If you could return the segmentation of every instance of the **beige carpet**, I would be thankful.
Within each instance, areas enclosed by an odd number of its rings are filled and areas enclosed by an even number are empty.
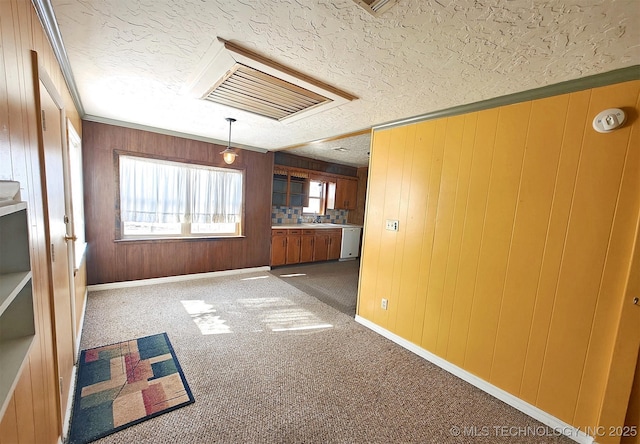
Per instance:
[[[268,273],[255,273],[179,283],[95,292],[89,294],[81,347],[88,348],[161,332],[167,332],[195,398],[194,404],[134,426],[98,441],[102,443],[170,443],[174,444],[219,443],[465,443],[472,442],[549,443],[572,442],[564,437],[496,432],[495,427],[543,427],[539,423],[358,324],[351,318]]]

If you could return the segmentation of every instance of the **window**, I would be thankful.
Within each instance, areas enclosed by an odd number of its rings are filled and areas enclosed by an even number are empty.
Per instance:
[[[74,244],[74,265],[76,269],[80,268],[86,247],[85,230],[85,224],[83,198],[84,194],[83,189],[82,156],[82,149],[80,137],[69,119],[67,119],[67,126],[69,157],[69,172],[71,192],[72,217],[73,233],[76,237]]]
[[[325,215],[327,209],[334,209],[335,205],[336,182],[329,182],[310,180],[309,199],[309,204],[307,207],[303,207],[303,214]]]
[[[226,168],[219,168],[139,157],[119,155],[120,216],[121,238],[201,237],[214,236],[239,236],[241,232],[243,201],[243,171]]]
[[[324,214],[324,195],[325,183],[323,182],[311,180],[309,187],[309,203],[307,207],[303,207],[303,213],[312,214]]]

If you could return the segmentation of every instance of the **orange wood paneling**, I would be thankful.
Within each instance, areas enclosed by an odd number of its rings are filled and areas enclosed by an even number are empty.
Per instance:
[[[464,116],[459,116],[447,120],[446,126],[440,124],[439,128],[444,132],[433,142],[436,146],[440,145],[444,147],[438,199],[435,216],[434,237],[426,297],[426,303],[424,309],[424,321],[422,339],[422,344],[427,349],[435,353],[442,312],[444,283],[449,250],[456,191],[464,125]]]
[[[525,103],[502,108],[499,113],[490,178],[476,278],[475,290],[472,303],[464,364],[465,368],[484,379],[489,379],[492,355],[495,341],[501,299],[509,256],[518,189],[520,181],[525,144],[531,104]]]
[[[584,132],[587,124],[587,109],[591,94],[590,90],[570,95],[567,113],[570,118],[566,119],[558,169],[545,244],[545,249],[534,302],[532,322],[528,339],[527,352],[521,385],[520,396],[529,403],[536,404],[549,327],[556,295],[556,290],[571,206],[571,201],[573,193]]]
[[[478,113],[472,158],[471,169],[469,175],[469,192],[467,198],[465,221],[462,233],[458,274],[457,282],[454,290],[450,332],[446,358],[453,363],[459,366],[463,366],[466,348],[470,317],[476,277],[485,214],[490,173],[492,162],[495,136],[498,118],[498,110],[493,109]]]
[[[421,205],[416,212],[412,207],[411,215],[415,213],[417,218],[415,222],[400,228],[410,233],[414,232],[423,238],[430,227],[427,216],[431,195],[429,188],[431,177],[435,174],[432,166],[437,163],[432,160],[438,155],[434,151],[434,141],[436,126],[434,122],[425,122],[417,126],[415,148],[416,152],[413,170],[411,192],[416,193],[416,204]],[[415,299],[411,303],[415,308],[413,315],[409,314],[407,321],[412,324],[411,340],[418,345],[421,341],[424,323],[424,309],[426,302],[425,298],[427,285],[426,274],[429,264],[429,257],[425,248],[418,243],[414,243],[411,247],[417,267],[416,269],[417,275],[410,276],[406,274],[410,269],[405,270],[404,279],[414,279],[416,283]],[[418,161],[424,161],[424,164],[419,164]],[[399,300],[396,304],[402,304]],[[405,293],[402,298],[406,298]]]
[[[19,442],[18,435],[18,424],[16,412],[15,398],[12,398],[9,402],[7,408],[0,424],[0,444],[13,444]]]
[[[532,320],[533,307],[541,269],[554,189],[558,167],[568,103],[568,95],[553,98],[547,101],[537,101],[532,104],[530,128],[546,128],[546,131],[531,131],[528,135],[519,191],[509,258],[503,292],[501,299],[500,316],[496,338],[490,381],[517,396],[520,390],[521,377],[526,357],[527,343]]]
[[[358,310],[369,319],[373,319],[379,306],[376,306],[376,276],[377,262],[380,255],[381,235],[384,228],[383,215],[383,207],[377,199],[378,204],[372,207],[368,205],[363,234],[363,245],[362,249],[363,261],[372,261],[375,265],[367,269],[361,268],[359,289]],[[388,145],[391,137],[391,131],[381,131],[373,134],[372,150],[376,150],[376,155],[371,158],[367,199],[371,203],[369,196],[376,196],[378,200],[383,196],[386,179],[386,171],[384,167],[389,155]]]
[[[421,236],[424,229],[424,216],[412,210],[417,207],[422,208],[426,207],[427,197],[425,187],[421,187],[417,184],[428,176],[426,157],[431,152],[424,145],[420,146],[421,140],[420,130],[424,127],[417,126],[408,129],[407,150],[412,150],[411,157],[411,171],[407,176],[411,182],[404,187],[408,190],[405,197],[407,205],[404,213],[408,222],[406,227],[399,232],[404,234],[404,250],[402,264],[398,281],[398,296],[394,302],[396,309],[396,331],[404,337],[411,338],[414,330],[414,320],[413,316],[416,309],[416,295],[418,280],[413,278],[417,275],[420,265],[421,250],[419,244],[412,241]]]
[[[37,442],[35,438],[35,420],[33,400],[34,396],[32,389],[31,382],[32,378],[29,365],[27,365],[24,370],[19,380],[15,390],[16,416],[19,422],[18,435],[18,442],[28,443],[31,442]]]
[[[458,272],[460,260],[460,254],[462,243],[462,236],[465,225],[465,215],[467,207],[467,201],[470,189],[470,174],[477,119],[477,114],[470,114],[465,117],[459,166],[457,177],[456,191],[454,209],[450,239],[449,252],[445,274],[443,291],[445,295],[454,295],[458,278]],[[443,357],[447,355],[453,311],[454,297],[444,297],[442,308],[442,314],[439,325],[436,353]]]
[[[570,423],[573,421],[590,338],[604,269],[619,189],[630,136],[631,125],[609,134],[601,134],[589,129],[585,131],[566,237],[562,262],[556,291],[557,295],[550,323],[537,403],[544,410],[553,409],[558,417]],[[593,116],[613,102],[618,106],[635,106],[638,95],[638,87],[627,84],[593,91],[587,115]],[[616,334],[606,329],[598,334],[612,337]],[[633,239],[625,239],[627,243],[634,244]],[[611,338],[609,344],[605,349],[612,347]]]
[[[629,291],[634,271],[630,268],[640,211],[640,167],[638,110],[640,106],[640,81],[632,81],[458,116],[374,131],[359,299],[359,315],[538,407],[565,422],[581,427],[622,424],[635,368],[640,333],[618,331],[640,323],[623,302],[624,293]],[[624,127],[609,134],[596,133],[590,122],[600,110],[612,107],[623,107],[630,117]],[[399,219],[399,233],[384,230],[384,219]],[[380,300],[389,295],[389,311],[380,309]]]

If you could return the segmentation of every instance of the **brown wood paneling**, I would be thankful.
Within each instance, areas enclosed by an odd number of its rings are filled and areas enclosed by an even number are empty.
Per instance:
[[[357,177],[357,169],[358,168],[339,164],[331,163],[292,154],[287,152],[277,151],[274,158],[275,164],[316,171],[346,176]]]
[[[364,223],[364,219],[366,198],[368,171],[368,167],[360,167],[357,172],[358,179],[357,196],[357,202],[356,209],[349,211],[347,219],[348,223],[363,225]]]
[[[168,158],[179,161],[206,164],[218,167],[227,167],[219,153],[224,147],[218,145],[171,136],[99,123],[84,121],[83,126],[83,158],[85,174],[85,199],[86,237],[89,245],[87,257],[87,283],[92,284],[124,281],[263,266],[269,265],[270,247],[270,212],[273,154],[242,150],[232,168],[245,170],[245,211],[244,238],[226,238],[150,241],[116,241],[116,221],[117,187],[114,178],[114,150]]]

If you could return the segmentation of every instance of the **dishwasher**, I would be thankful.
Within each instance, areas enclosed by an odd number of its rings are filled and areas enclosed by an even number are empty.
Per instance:
[[[360,248],[361,228],[359,227],[342,227],[342,235],[341,248],[340,259],[341,261],[353,259],[359,257]]]

